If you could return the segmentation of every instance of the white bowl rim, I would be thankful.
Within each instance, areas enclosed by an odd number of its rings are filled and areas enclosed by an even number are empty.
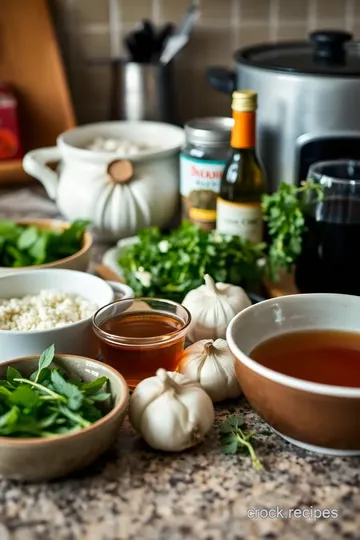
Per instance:
[[[139,121],[135,120],[117,120],[113,121],[107,121],[84,124],[67,130],[59,135],[57,139],[58,146],[68,152],[80,158],[89,159],[89,157],[108,163],[114,160],[124,159],[133,162],[140,162],[146,159],[160,158],[180,150],[185,142],[185,131],[183,127],[171,123],[143,120]],[[119,152],[107,152],[87,149],[79,147],[69,141],[69,137],[88,132],[95,129],[106,128],[116,128],[117,126],[121,128],[126,127],[130,129],[140,130],[142,126],[152,127],[157,130],[164,129],[171,131],[176,135],[177,141],[165,147],[145,150],[135,155],[130,156]]]
[[[24,271],[10,272],[0,276],[0,280],[8,278],[12,276],[22,276],[25,274],[34,275],[34,273],[44,273],[51,272],[53,276],[55,272],[59,273],[63,272],[77,274],[84,274],[102,282],[107,286],[110,291],[114,294],[114,290],[108,282],[93,274],[76,270],[57,268],[43,268],[45,269],[28,270]],[[4,330],[0,329],[0,336],[8,336],[25,335],[44,334],[70,328],[74,328],[92,320],[93,314],[91,316],[72,323],[68,323],[58,327],[45,329],[40,329],[23,331],[15,330]],[[116,284],[119,288],[123,284]],[[125,286],[131,290],[131,287]],[[127,298],[125,293],[124,299]]]
[[[227,328],[226,338],[229,348],[238,360],[251,370],[260,375],[279,384],[299,390],[309,392],[315,394],[320,394],[329,396],[349,398],[360,398],[360,388],[331,385],[313,382],[300,379],[287,375],[281,373],[266,367],[252,359],[248,356],[237,346],[233,337],[234,326],[239,319],[250,310],[254,310],[259,309],[259,306],[265,303],[269,304],[279,302],[287,302],[294,299],[294,297],[311,298],[315,300],[326,297],[330,299],[342,298],[346,297],[358,300],[360,309],[360,297],[350,295],[331,293],[304,293],[306,294],[287,295],[268,299],[245,309],[234,317]]]
[[[72,439],[94,430],[98,428],[112,419],[122,410],[127,406],[129,395],[129,388],[123,375],[110,365],[88,357],[70,354],[55,354],[55,361],[57,357],[64,360],[71,359],[88,362],[98,365],[112,373],[121,385],[123,393],[119,402],[102,417],[94,422],[89,426],[83,428],[77,431],[66,434],[55,435],[51,437],[12,437],[0,436],[0,445],[13,446],[18,446],[27,447],[28,445],[35,446],[51,444],[58,441],[62,441]],[[19,363],[21,361],[25,361],[31,359],[38,359],[40,355],[28,355],[30,356],[20,357],[1,363],[4,367]]]

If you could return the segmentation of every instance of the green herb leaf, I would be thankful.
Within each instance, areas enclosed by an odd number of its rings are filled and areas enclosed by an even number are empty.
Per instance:
[[[46,368],[42,368],[40,372],[38,370],[30,375],[29,379],[34,382],[39,382],[37,383],[43,384],[47,381],[50,381],[51,370],[49,368],[45,367]]]
[[[9,401],[14,405],[18,405],[30,409],[32,408],[38,403],[39,399],[38,395],[28,386],[24,385],[20,385],[13,391],[9,397]]]
[[[108,382],[108,378],[103,376],[90,382],[84,383],[83,382],[80,386],[81,390],[87,395],[89,395],[93,394],[97,392]]]
[[[40,420],[39,420],[38,424],[41,429],[45,429],[51,427],[56,421],[58,418],[59,414],[57,411],[51,414],[50,414],[44,418],[43,418]]]
[[[1,385],[0,388],[0,399],[2,396],[8,398],[11,394],[11,390],[3,385]]]
[[[38,382],[38,379],[42,369],[47,368],[50,366],[54,358],[55,351],[55,347],[53,343],[51,346],[42,353],[39,359],[38,370],[37,374],[35,378],[34,382]]]
[[[38,228],[33,226],[29,226],[29,227],[23,229],[17,241],[17,248],[20,250],[25,250],[29,248],[37,241],[38,237]]]
[[[91,396],[91,399],[98,402],[105,401],[111,397],[111,394],[109,393],[98,393],[100,394],[95,394]]]
[[[237,417],[231,417],[226,420],[221,426],[220,429],[220,433],[230,433],[235,429],[237,429],[243,426],[244,426],[245,422],[243,417],[239,416]]]
[[[11,425],[15,424],[17,420],[18,416],[18,410],[16,407],[12,407],[10,410],[1,416],[0,417],[0,428],[3,428],[4,426]]]
[[[61,412],[70,420],[83,427],[87,427],[91,425],[90,421],[86,420],[81,416],[72,411],[68,408],[65,406],[61,405],[59,408],[60,412]]]
[[[238,444],[235,438],[229,442],[224,444],[222,447],[222,451],[224,454],[233,455],[237,453],[238,449]]]
[[[21,373],[15,368],[11,367],[13,366],[8,366],[6,374],[7,378],[7,382],[9,382],[12,386],[16,386],[19,384],[13,380],[22,377]]]
[[[221,424],[219,429],[221,449],[224,454],[236,454],[239,450],[249,455],[250,455],[253,467],[259,471],[264,470],[258,458],[250,441],[254,436],[253,432],[246,432],[246,426],[243,417],[239,416],[237,417],[231,417]]]
[[[309,179],[299,187],[289,184],[282,183],[273,194],[263,196],[262,203],[262,207],[264,218],[268,226],[269,243],[268,250],[267,273],[271,280],[275,281],[279,279],[280,271],[283,270],[290,272],[298,257],[301,253],[302,245],[302,238],[306,228],[304,212],[308,206],[316,204],[323,196],[323,188],[320,184],[316,184]]]
[[[52,369],[51,374],[51,381],[53,385],[56,392],[65,396],[69,399],[68,406],[70,409],[75,411],[79,409],[83,401],[83,395],[77,386],[71,383],[66,381],[58,371]]]

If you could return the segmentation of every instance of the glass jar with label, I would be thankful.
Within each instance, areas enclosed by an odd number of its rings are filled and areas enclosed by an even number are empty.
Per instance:
[[[180,155],[180,190],[182,202],[182,217],[199,225],[206,230],[213,230],[216,225],[216,207],[222,174],[229,155],[231,130],[233,125],[233,119],[225,117],[211,117],[192,120],[185,125],[186,144]]]

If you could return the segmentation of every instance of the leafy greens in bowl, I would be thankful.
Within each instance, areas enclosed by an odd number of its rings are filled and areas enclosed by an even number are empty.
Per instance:
[[[125,418],[129,394],[127,385],[121,374],[106,364],[84,357],[72,355],[54,355],[54,348],[50,347],[40,356],[30,356],[16,359],[0,365],[0,475],[10,478],[28,481],[40,481],[60,477],[87,466],[106,450],[114,441]]]
[[[0,267],[5,268],[20,268],[52,264],[70,257],[74,255],[84,248],[91,245],[91,238],[85,238],[88,221],[81,220],[77,220],[70,224],[53,220],[39,220],[29,221],[16,221],[4,220],[0,221]]]

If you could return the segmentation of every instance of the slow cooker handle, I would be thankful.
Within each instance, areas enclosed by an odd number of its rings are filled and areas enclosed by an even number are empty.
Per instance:
[[[317,31],[310,33],[310,38],[315,46],[315,51],[314,55],[315,59],[321,62],[325,62],[331,64],[336,64],[343,63],[345,56],[344,44],[347,42],[352,40],[352,34],[345,31],[327,30]]]
[[[209,85],[216,90],[227,94],[231,94],[235,90],[236,86],[236,76],[234,72],[226,68],[220,67],[211,67],[206,70],[206,78]]]

